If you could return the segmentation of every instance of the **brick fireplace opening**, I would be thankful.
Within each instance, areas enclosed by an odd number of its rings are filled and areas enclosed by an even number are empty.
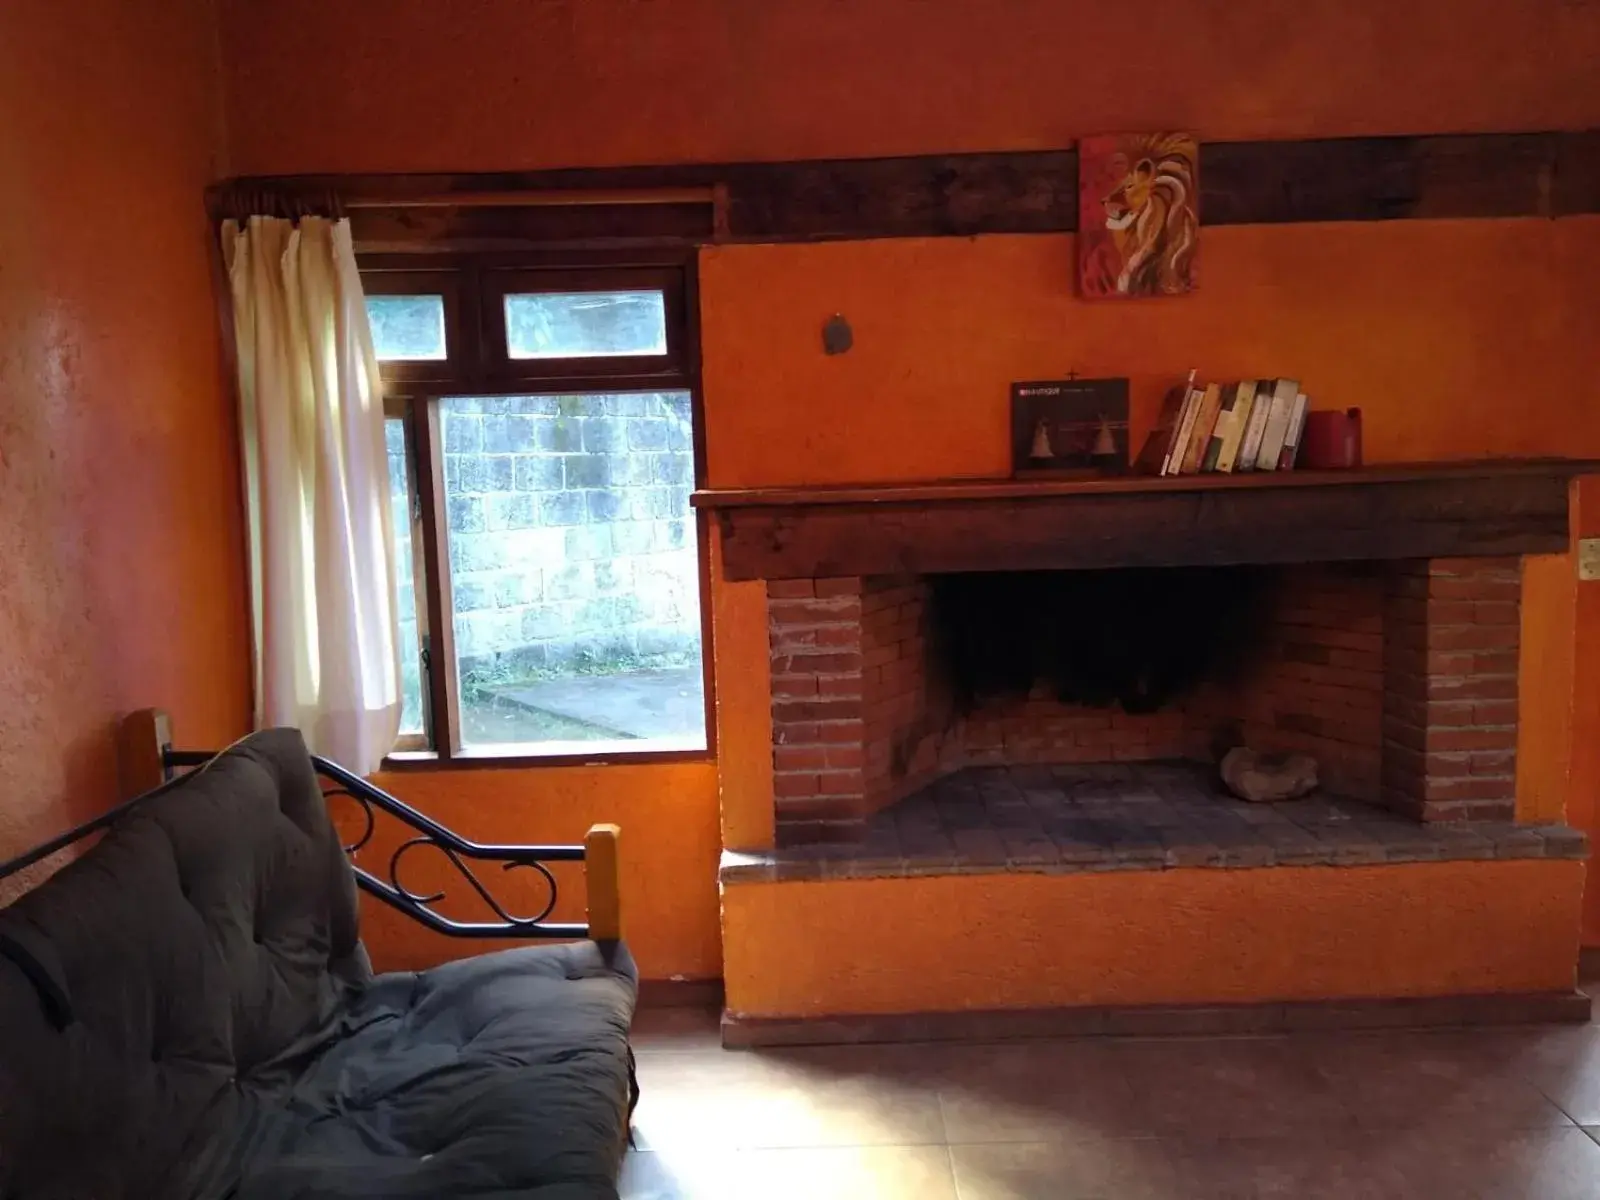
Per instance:
[[[1322,793],[1422,822],[1510,821],[1514,807],[1521,571],[1518,557],[1469,557],[1243,567],[839,576],[768,581],[775,802],[780,845],[861,840],[873,814],[972,768],[1213,763],[1221,749],[1241,743],[1263,752],[1307,752],[1319,762]],[[1019,670],[1012,658],[1031,645],[1038,661]],[[1123,772],[1131,792],[1144,787],[1137,773]]]

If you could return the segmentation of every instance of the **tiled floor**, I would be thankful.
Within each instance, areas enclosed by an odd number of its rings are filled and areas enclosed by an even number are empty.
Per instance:
[[[629,1200],[1053,1200],[1198,1200],[1264,1198],[1600,1200],[1600,1025],[1471,1031],[1310,1034],[1241,1038],[906,1045],[749,1051],[721,1051],[712,1014],[671,1010],[640,1013],[637,1030],[642,1098],[621,1194]]]
[[[1562,825],[1519,825],[1508,822],[1420,823],[1358,801],[1317,794],[1285,804],[1248,804],[1224,793],[1212,768],[1178,761],[1145,763],[969,768],[953,773],[872,816],[860,842],[793,846],[770,855],[724,855],[722,879],[872,877],[1014,870],[1051,872],[1188,867],[1350,866],[1379,863],[1484,858],[1583,857],[1586,843],[1581,832]]]

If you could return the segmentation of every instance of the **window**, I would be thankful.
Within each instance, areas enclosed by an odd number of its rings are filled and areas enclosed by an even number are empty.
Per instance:
[[[376,354],[381,361],[445,361],[448,357],[444,320],[444,305],[442,295],[418,296],[372,296],[367,301]]]
[[[512,359],[623,356],[661,356],[667,353],[665,308],[662,292],[641,292],[514,294],[503,297],[508,354]]]
[[[440,759],[702,752],[708,747],[702,608],[703,541],[688,501],[696,481],[695,384],[687,314],[688,267],[681,264],[574,269],[462,258],[423,268],[386,259],[362,263],[375,343],[385,381],[391,492],[396,530],[404,708],[399,750],[430,751]]]

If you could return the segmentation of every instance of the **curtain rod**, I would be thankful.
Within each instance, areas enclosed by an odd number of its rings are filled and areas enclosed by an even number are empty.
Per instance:
[[[223,185],[208,193],[208,207],[216,219],[228,217],[242,220],[254,215],[286,217],[319,216],[337,218],[359,210],[574,207],[611,205],[622,206],[648,206],[682,204],[706,204],[721,214],[727,206],[727,188],[721,184],[703,187],[578,189],[523,191],[469,191],[391,195],[367,194],[343,195],[328,189],[305,191],[267,187],[237,188]]]

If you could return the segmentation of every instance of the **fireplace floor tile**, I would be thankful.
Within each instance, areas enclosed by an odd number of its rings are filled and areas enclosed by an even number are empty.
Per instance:
[[[1273,805],[1242,802],[1223,792],[1210,767],[1184,762],[965,768],[944,777],[870,818],[858,842],[787,847],[768,854],[723,854],[723,882],[746,880],[891,877],[928,874],[1158,870],[1186,867],[1237,869],[1316,865],[1339,866],[1494,858],[1583,858],[1586,839],[1570,826],[1489,822],[1421,824],[1360,801],[1321,794]]]

